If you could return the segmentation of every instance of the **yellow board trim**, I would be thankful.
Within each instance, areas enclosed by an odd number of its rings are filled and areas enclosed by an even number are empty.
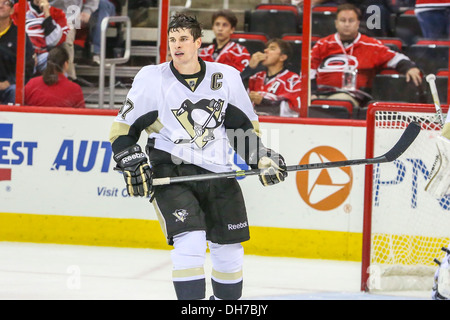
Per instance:
[[[80,245],[163,249],[173,249],[166,242],[158,221],[154,220],[107,218],[72,216],[0,213],[0,241],[67,244]],[[269,256],[356,261],[361,261],[362,239],[361,233],[264,227],[250,227],[251,240],[243,243],[245,254]]]

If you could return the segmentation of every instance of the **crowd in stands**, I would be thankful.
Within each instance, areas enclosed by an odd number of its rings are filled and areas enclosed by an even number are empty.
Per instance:
[[[422,0],[398,0],[394,2],[390,0],[369,1],[365,0],[334,1],[312,0],[313,8],[328,7],[335,8],[334,33],[316,38],[311,49],[310,73],[311,100],[346,100],[356,108],[364,108],[372,99],[372,87],[375,76],[386,69],[405,76],[405,81],[419,90],[426,75],[416,62],[400,50],[393,49],[380,39],[393,36],[392,13],[398,12],[398,6],[415,8],[414,12],[421,29],[423,39],[449,40],[450,16],[450,1]],[[77,28],[88,28],[90,36],[92,59],[97,62],[100,49],[100,22],[104,17],[116,14],[116,5],[110,0],[80,0],[80,25],[74,26],[71,20],[70,4],[74,1],[58,0],[28,0],[26,17],[27,31],[27,43],[25,103],[35,105],[52,104],[52,99],[38,97],[45,92],[61,93],[71,90],[77,93],[77,98],[64,102],[53,98],[53,106],[81,107],[85,105],[77,80],[74,64],[74,41]],[[214,38],[211,44],[206,43],[200,50],[199,57],[206,61],[213,61],[230,65],[239,71],[257,113],[298,118],[301,106],[301,73],[289,67],[292,59],[300,60],[301,56],[293,54],[292,43],[281,37],[273,37],[264,43],[265,48],[251,53],[245,45],[233,39],[238,22],[236,15],[230,10],[219,10],[211,15],[211,24]],[[0,0],[0,104],[14,103],[16,28],[14,23],[17,18],[16,0]],[[371,14],[370,8],[374,4],[379,10],[379,26],[375,28],[366,28]],[[291,7],[295,6],[301,15],[303,8],[303,0],[280,0],[281,4]],[[135,1],[131,5],[157,6],[157,1]],[[59,90],[51,90],[52,86],[66,88]],[[68,86],[69,82],[79,88]],[[52,48],[64,48],[53,51]],[[34,48],[31,55],[30,47]]]
[[[25,19],[26,27],[26,57],[25,80],[26,84],[24,92],[26,105],[45,106],[72,107],[76,108],[85,107],[84,97],[80,85],[76,83],[77,78],[74,66],[74,40],[77,29],[88,28],[92,47],[92,59],[98,61],[98,56],[100,52],[100,25],[103,17],[115,15],[115,5],[108,0],[79,0],[79,10],[70,22],[69,18],[73,13],[67,11],[74,8],[74,1],[62,0],[27,0],[26,5]],[[16,100],[15,96],[16,70],[17,30],[16,26],[19,18],[19,7],[18,0],[0,0],[0,104],[14,104]]]

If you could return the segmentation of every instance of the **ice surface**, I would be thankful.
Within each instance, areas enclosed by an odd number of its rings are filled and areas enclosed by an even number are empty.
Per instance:
[[[46,244],[0,242],[0,300],[7,300],[144,300],[176,300],[171,278],[170,250],[161,250]],[[361,266],[359,262],[351,262],[256,256],[246,255],[244,263],[244,284],[243,299],[252,300],[384,300],[429,299],[430,292],[403,292],[379,294],[364,293],[359,290],[360,282]],[[208,258],[204,269],[207,275],[207,298],[211,293],[209,278],[211,266]]]

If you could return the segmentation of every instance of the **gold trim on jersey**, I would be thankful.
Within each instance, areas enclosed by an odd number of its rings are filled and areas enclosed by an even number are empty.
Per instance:
[[[155,122],[150,125],[149,127],[145,128],[145,131],[150,135],[152,133],[159,133],[164,127],[159,118],[157,118]]]
[[[113,122],[113,123],[111,127],[109,136],[109,140],[111,143],[112,144],[118,137],[123,135],[127,135],[130,129],[130,125],[119,122]]]
[[[186,78],[185,80],[189,87],[190,87],[191,91],[195,91],[196,86],[198,79],[198,77],[194,77],[196,78]]]
[[[260,125],[259,121],[251,121],[252,124],[254,129],[253,130],[255,134],[259,137],[261,137],[260,126]]]
[[[167,230],[166,222],[163,215],[162,216],[161,210],[160,210],[156,199],[154,199],[153,202],[152,201],[156,214],[156,215],[165,239],[169,242]]]

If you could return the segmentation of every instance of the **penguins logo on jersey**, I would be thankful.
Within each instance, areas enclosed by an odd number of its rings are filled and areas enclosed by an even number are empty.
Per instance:
[[[318,72],[342,72],[349,69],[353,70],[357,69],[358,65],[358,61],[355,56],[340,54],[331,55],[324,59],[318,68]]]
[[[213,100],[203,99],[194,104],[190,100],[186,99],[178,109],[172,109],[173,114],[189,135],[191,139],[179,139],[175,140],[175,144],[188,143],[195,143],[199,148],[203,148],[208,142],[215,139],[214,133],[214,129],[218,127],[223,123],[224,119],[223,105],[224,101],[220,99],[219,100],[211,99]]]
[[[174,211],[176,212],[171,213],[176,217],[176,222],[185,222],[186,219],[188,215],[188,212],[184,209],[178,209]]]

